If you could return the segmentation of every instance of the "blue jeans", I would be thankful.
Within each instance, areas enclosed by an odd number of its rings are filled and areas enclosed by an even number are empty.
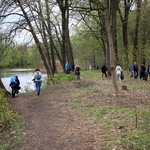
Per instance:
[[[38,93],[40,93],[42,81],[35,81],[36,91]]]
[[[137,79],[138,77],[138,71],[134,71],[134,78]]]

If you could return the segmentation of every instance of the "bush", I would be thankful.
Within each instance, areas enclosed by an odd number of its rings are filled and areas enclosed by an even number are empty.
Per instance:
[[[53,83],[58,83],[66,81],[70,81],[75,80],[75,76],[71,74],[57,73],[58,74],[54,74],[54,77],[50,76],[48,76],[48,83],[52,82]]]
[[[19,142],[23,136],[23,132],[20,126],[22,126],[22,119],[18,114],[13,112],[10,105],[9,104],[6,99],[4,91],[1,88],[0,91],[0,144],[0,149],[6,150],[7,149],[12,149],[12,147],[14,144]],[[11,142],[12,141],[14,142]]]

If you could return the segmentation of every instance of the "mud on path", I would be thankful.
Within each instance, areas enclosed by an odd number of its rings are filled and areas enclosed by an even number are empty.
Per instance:
[[[131,107],[136,105],[140,105],[141,107],[148,108],[149,106],[149,89],[141,93],[141,89],[126,91],[122,91],[121,96],[117,97],[113,95],[113,89],[112,85],[111,80],[101,80],[97,81],[85,80],[79,81],[73,81],[69,83],[65,83],[52,86],[42,89],[40,96],[36,96],[36,92],[23,94],[18,95],[15,99],[10,98],[9,101],[13,107],[17,110],[23,118],[24,122],[24,126],[23,128],[25,135],[23,142],[16,150],[100,150],[102,149],[107,150],[106,141],[110,139],[104,134],[102,130],[98,127],[98,123],[89,115],[85,115],[82,111],[85,106],[90,107],[99,107],[104,104],[105,105],[117,105],[125,107]],[[125,80],[122,84],[126,83]],[[76,105],[78,103],[81,105]],[[144,100],[141,98],[144,97]]]

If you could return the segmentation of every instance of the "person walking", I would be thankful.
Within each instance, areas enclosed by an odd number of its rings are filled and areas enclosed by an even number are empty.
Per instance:
[[[147,72],[150,80],[150,62],[147,68]]]
[[[76,62],[75,67],[74,73],[76,77],[76,80],[80,80],[80,68],[78,64]]]
[[[144,62],[141,66],[140,73],[140,79],[144,78],[142,79],[145,80],[145,74],[146,68],[144,64]]]
[[[20,83],[18,76],[13,76],[10,81],[10,86],[12,89],[12,94],[11,92],[12,98],[15,98],[15,94],[18,94],[20,89],[20,85],[19,87]]]
[[[93,63],[89,62],[89,70],[92,70],[92,64]]]
[[[70,66],[69,62],[66,62],[65,66],[66,72],[66,74],[70,74]]]
[[[35,70],[33,82],[34,80],[35,84],[37,95],[40,95],[42,82],[42,73],[41,73],[39,68],[35,69]]]
[[[133,71],[134,79],[137,79],[138,77],[138,70],[139,72],[138,66],[136,62],[137,61],[134,61],[133,66]]]
[[[119,64],[117,65],[115,71],[116,69],[116,81],[119,83],[121,83],[121,75],[122,69],[120,65]]]
[[[104,64],[101,69],[102,73],[102,79],[105,74],[106,79],[107,77],[107,73],[105,72],[109,70],[107,68]]]
[[[129,67],[130,75],[130,77],[133,77],[133,65]]]

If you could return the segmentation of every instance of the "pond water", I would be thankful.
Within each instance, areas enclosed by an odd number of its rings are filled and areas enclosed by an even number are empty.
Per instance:
[[[10,92],[11,92],[11,90],[10,85],[9,87],[11,77],[16,75],[16,77],[17,75],[20,81],[20,84],[21,88],[20,93],[24,93],[35,90],[35,85],[32,80],[34,75],[34,69],[18,68],[14,69],[1,69],[0,72],[0,76],[3,83],[6,89]],[[42,74],[42,77],[45,78],[46,78],[47,75],[46,74]]]

